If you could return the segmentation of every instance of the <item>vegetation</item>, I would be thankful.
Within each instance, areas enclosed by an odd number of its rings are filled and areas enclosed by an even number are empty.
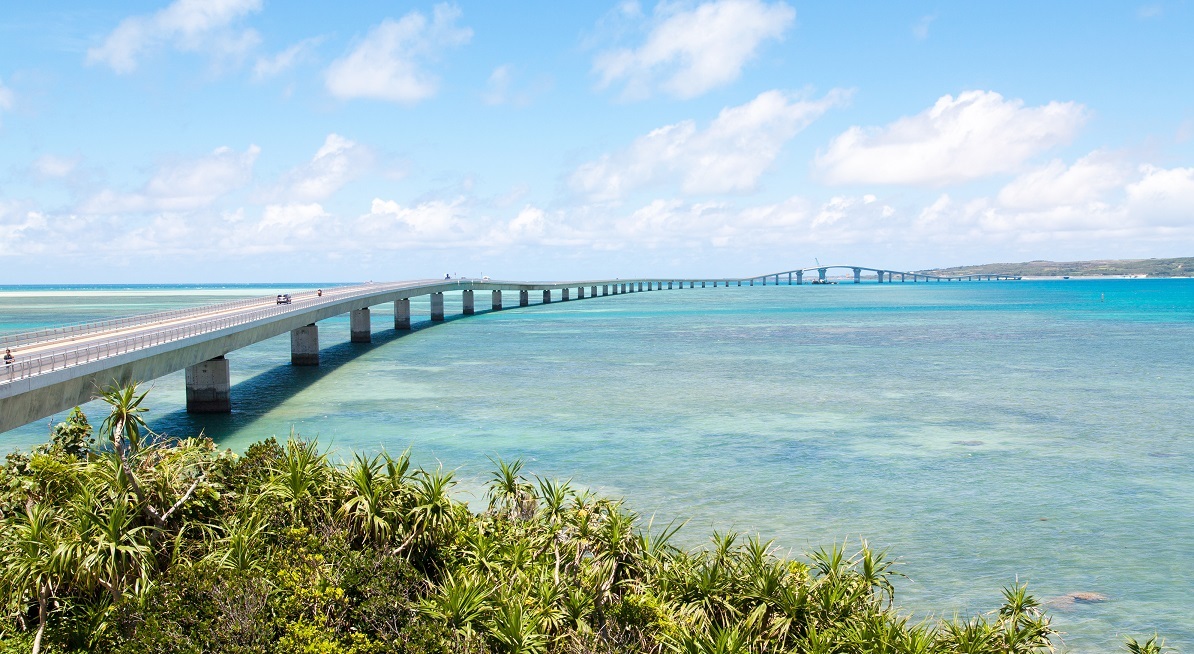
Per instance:
[[[1018,263],[999,263],[919,271],[927,274],[945,276],[955,276],[997,274],[1021,276],[1134,276],[1157,277],[1194,277],[1194,258],[1118,260],[1100,260],[1069,262],[1037,261]]]
[[[671,543],[678,528],[645,526],[621,502],[600,498],[560,480],[525,477],[520,463],[496,460],[484,513],[476,514],[452,498],[452,471],[412,469],[408,456],[354,454],[348,464],[334,464],[316,443],[293,435],[283,444],[272,439],[250,447],[242,456],[219,451],[205,438],[170,440],[149,432],[142,418],[144,394],[129,386],[102,393],[111,410],[96,434],[79,409],[53,430],[50,442],[32,452],[11,454],[0,473],[1,651],[222,652],[382,653],[387,652],[543,653],[630,652],[705,654],[792,652],[1023,653],[1052,651],[1050,621],[1022,584],[1004,588],[1004,604],[988,615],[915,623],[894,609],[893,564],[882,551],[836,543],[799,561],[778,557],[769,541],[716,532],[707,548],[685,552]],[[1158,652],[1163,644],[1128,642],[1129,651]]]

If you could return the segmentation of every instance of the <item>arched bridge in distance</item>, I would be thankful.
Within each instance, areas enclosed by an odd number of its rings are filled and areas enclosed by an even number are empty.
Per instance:
[[[290,333],[292,365],[319,365],[318,321],[349,313],[351,342],[370,343],[372,330],[369,306],[394,303],[394,330],[411,330],[410,297],[429,296],[431,322],[444,321],[444,292],[461,292],[463,315],[475,314],[475,292],[490,291],[490,310],[504,309],[505,292],[518,293],[518,307],[528,307],[534,296],[538,304],[673,289],[804,283],[804,273],[817,272],[816,282],[826,282],[828,269],[851,269],[857,284],[863,271],[874,274],[878,281],[986,281],[1020,279],[1009,275],[946,277],[854,266],[820,266],[742,278],[653,278],[552,282],[520,282],[487,280],[424,280],[353,285],[296,294],[284,305],[272,296],[0,336],[0,349],[10,349],[16,358],[0,367],[0,433],[90,401],[99,387],[115,382],[146,381],[185,369],[187,411],[202,413],[231,411],[230,369],[225,354],[266,339]]]

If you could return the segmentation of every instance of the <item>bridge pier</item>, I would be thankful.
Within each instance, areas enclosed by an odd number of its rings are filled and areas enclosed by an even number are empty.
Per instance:
[[[503,309],[502,291],[498,290],[493,290],[491,293],[491,310],[495,311],[499,311]]]
[[[551,290],[544,290],[542,293],[542,304],[550,304],[552,301]]]
[[[823,283],[826,281],[826,268],[818,268],[819,281]]]
[[[519,307],[525,307],[529,306],[529,291],[525,290],[519,290]]]
[[[853,268],[854,278],[854,283],[859,285],[861,274],[861,268]]]
[[[367,343],[371,342],[371,328],[370,309],[367,307],[362,309],[352,311],[350,315],[350,341],[354,343]]]
[[[411,330],[411,321],[410,302],[409,298],[402,298],[394,302],[394,326],[395,330]]]
[[[877,277],[878,283],[883,283],[884,281],[884,271],[877,271]]]
[[[900,273],[901,275],[901,283],[904,283],[905,281],[905,273]]]
[[[561,291],[561,302],[565,302],[570,300],[570,290],[567,288],[563,288]]]
[[[754,285],[754,280],[752,279],[750,280],[749,281],[749,285],[753,287]]]
[[[474,315],[475,311],[474,298],[474,290],[464,290],[462,293],[462,311],[463,315]]]
[[[592,286],[590,290],[591,290],[590,296],[593,297],[597,297],[598,295],[598,287],[594,285],[595,286]]]
[[[577,299],[585,299],[585,287],[578,287],[577,292]]]
[[[230,390],[230,370],[228,362],[223,355],[188,367],[185,371],[186,397],[187,413],[231,413]]]
[[[291,360],[293,366],[317,366],[319,362],[319,353],[318,330],[317,325],[313,323],[306,326],[291,330],[291,347],[292,351]]]
[[[706,282],[702,281],[701,284],[701,288],[705,288],[706,286]]]
[[[798,285],[802,285],[803,271],[797,271],[796,274],[796,284]]]
[[[438,292],[430,294],[430,306],[431,320],[434,322],[440,322],[444,321],[444,297],[442,292]]]

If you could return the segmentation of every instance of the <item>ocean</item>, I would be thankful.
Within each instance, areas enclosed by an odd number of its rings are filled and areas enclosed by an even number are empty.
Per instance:
[[[1049,606],[1069,652],[1117,651],[1123,635],[1148,636],[1157,631],[1185,652],[1194,649],[1194,585],[1185,578],[1194,552],[1194,280],[1071,280],[1003,282],[806,285],[656,291],[487,313],[430,327],[427,297],[412,299],[415,331],[394,333],[390,306],[374,307],[372,344],[349,344],[347,315],[320,323],[321,366],[292,368],[285,335],[230,353],[234,412],[220,417],[185,414],[182,372],[152,381],[150,425],[176,437],[204,433],[237,452],[260,439],[297,432],[337,451],[411,448],[416,464],[456,469],[462,499],[480,501],[491,457],[524,458],[528,471],[622,498],[647,521],[687,520],[682,542],[699,546],[714,529],[762,534],[793,555],[844,539],[853,547],[863,538],[901,561],[896,604],[917,616],[981,613],[998,608],[1001,588],[1022,580]],[[307,285],[121,287],[0,287],[0,333],[311,288]],[[0,435],[0,449],[28,448],[46,440],[48,419]],[[1072,593],[1099,593],[1105,602],[1073,601]],[[447,296],[446,312],[460,314],[460,296]],[[97,423],[103,410],[91,403],[83,408]]]

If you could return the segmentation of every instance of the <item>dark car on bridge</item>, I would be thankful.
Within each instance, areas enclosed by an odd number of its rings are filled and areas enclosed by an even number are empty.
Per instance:
[[[278,294],[276,300],[276,304],[289,304],[293,301],[290,294]]]

